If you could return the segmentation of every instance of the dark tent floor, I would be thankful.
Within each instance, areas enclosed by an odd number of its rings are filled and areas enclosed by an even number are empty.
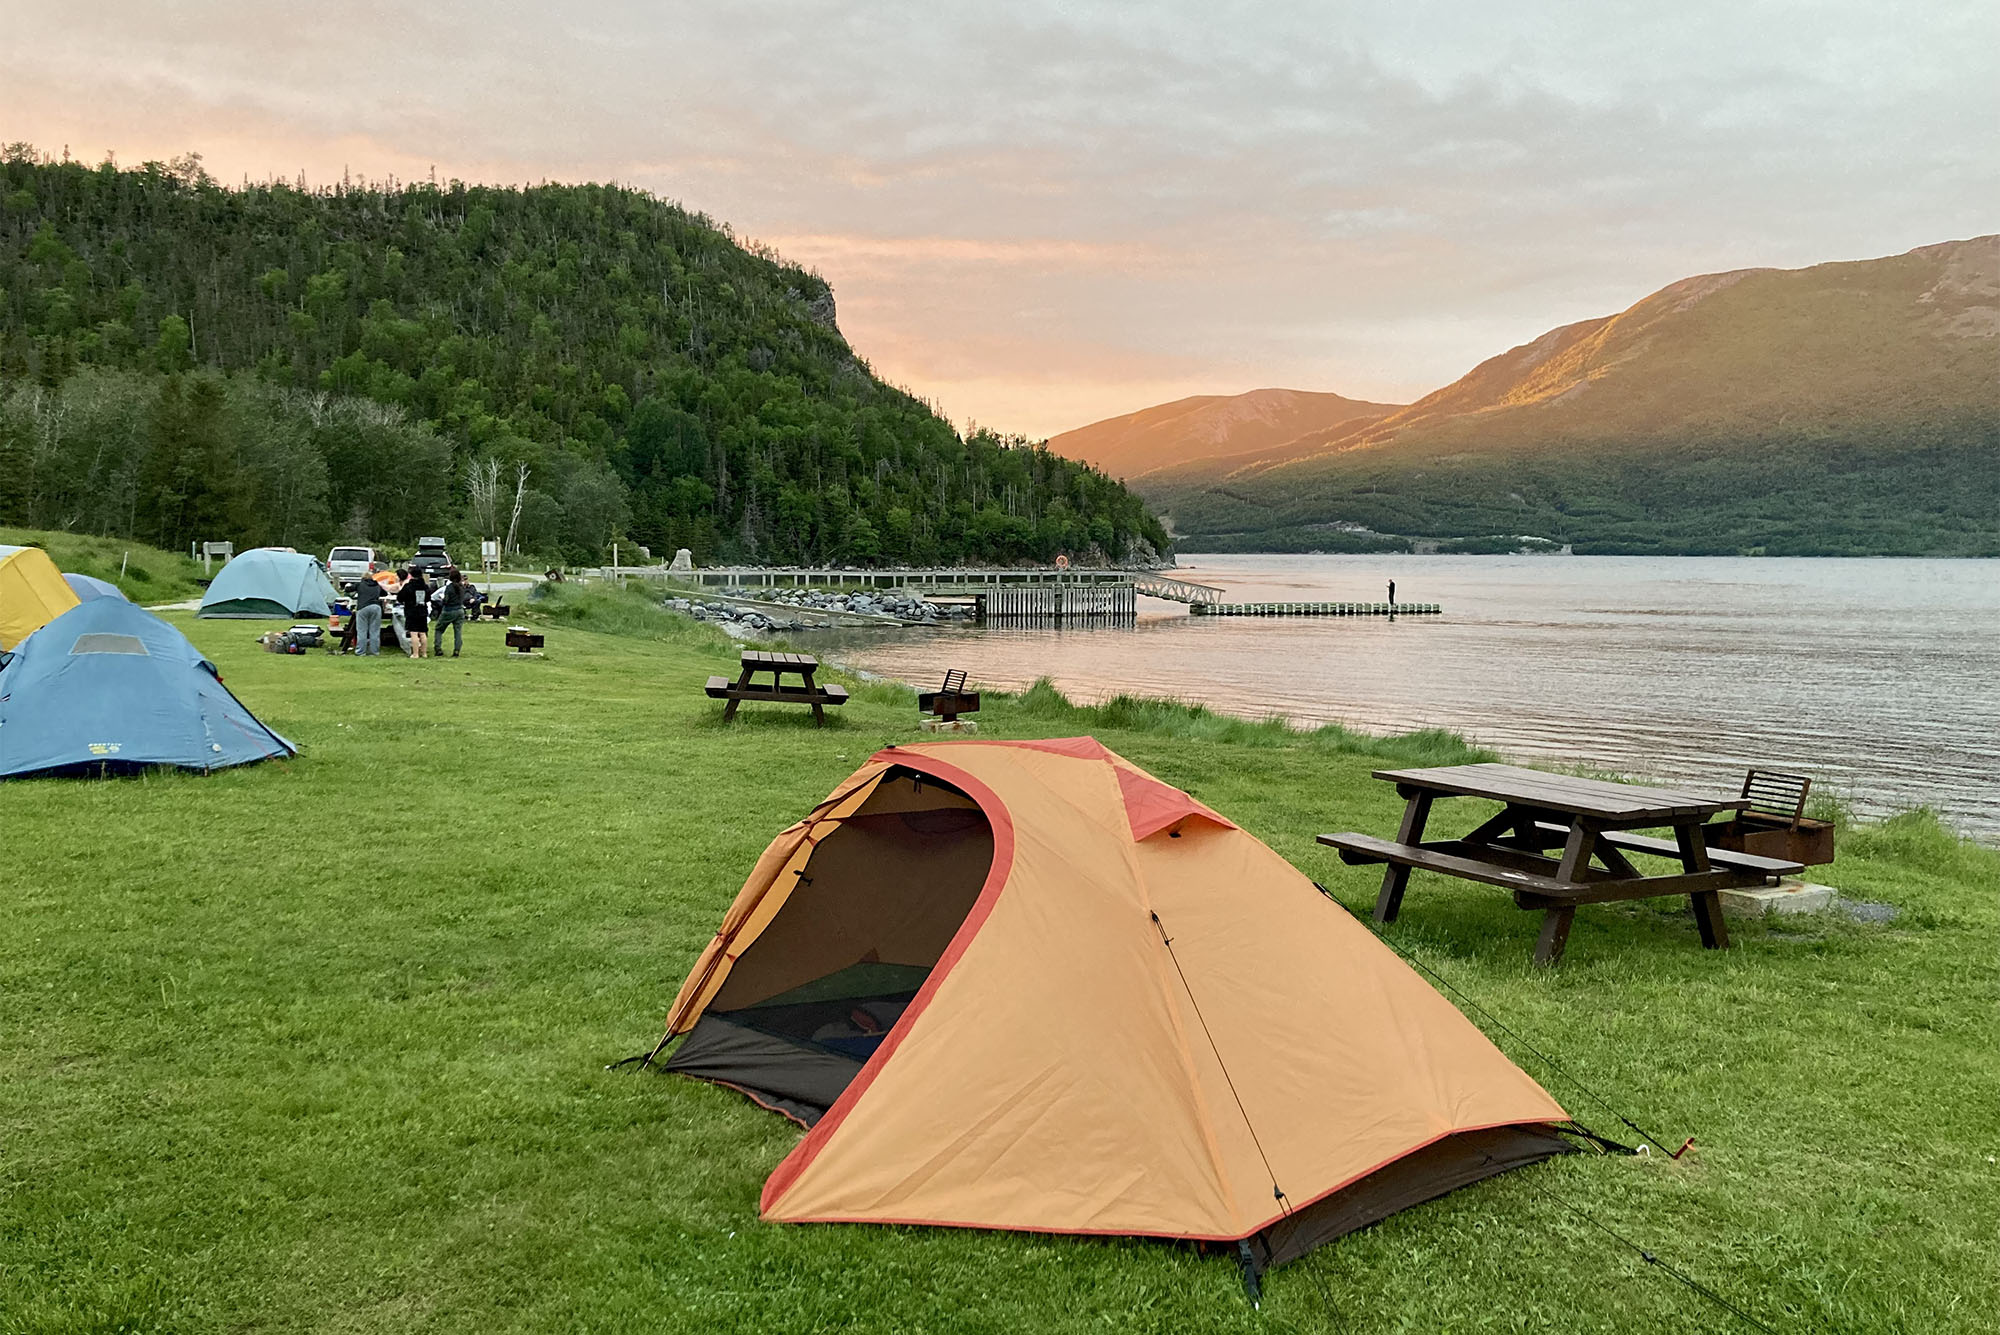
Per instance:
[[[665,1065],[665,1069],[730,1086],[810,1127],[842,1093],[916,994],[931,969],[927,966],[860,963],[741,1009],[705,1013]]]

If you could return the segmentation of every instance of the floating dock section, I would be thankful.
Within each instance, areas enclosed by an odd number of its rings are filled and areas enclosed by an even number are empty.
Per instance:
[[[1287,617],[1302,616],[1322,617],[1337,616],[1387,616],[1437,614],[1441,612],[1441,605],[1424,603],[1272,602],[1242,603],[1218,603],[1192,603],[1191,614],[1205,616]]]

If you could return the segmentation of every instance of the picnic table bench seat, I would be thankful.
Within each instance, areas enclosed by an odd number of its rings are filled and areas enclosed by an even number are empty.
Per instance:
[[[1801,874],[1804,864],[1783,859],[1722,849],[1711,845],[1706,856],[1711,865],[1762,874],[1772,878]],[[1675,840],[1624,832],[1605,831],[1598,834],[1598,842],[1629,852],[1636,852],[1677,859],[1681,857],[1681,850]],[[1568,835],[1567,827],[1548,822],[1537,822],[1537,830],[1550,838],[1550,844],[1560,845]]]
[[[1749,855],[1710,856],[1711,871],[1667,877],[1630,877],[1586,865],[1569,881],[1547,873],[1554,860],[1523,850],[1519,859],[1508,859],[1509,844],[1484,844],[1460,840],[1428,841],[1414,846],[1363,834],[1321,834],[1317,842],[1335,848],[1347,865],[1384,864],[1433,871],[1514,890],[1517,904],[1524,908],[1547,907],[1553,902],[1585,903],[1676,895],[1741,886],[1749,875],[1769,880],[1803,870],[1798,865]],[[1673,841],[1636,836],[1599,834],[1599,843],[1678,859],[1679,849]]]
[[[810,688],[800,686],[751,683],[740,687],[726,676],[712,675],[706,681],[705,692],[710,698],[809,703],[816,697],[824,704],[844,705],[850,697],[846,689],[834,683],[820,684]]]
[[[1569,888],[1567,883],[1546,876],[1496,865],[1485,860],[1424,845],[1411,845],[1360,833],[1320,834],[1316,841],[1339,850],[1342,861],[1350,865],[1385,863],[1433,871],[1508,888],[1520,888],[1555,894]]]

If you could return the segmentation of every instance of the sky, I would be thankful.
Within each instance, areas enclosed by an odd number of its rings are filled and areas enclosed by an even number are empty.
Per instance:
[[[1130,2],[591,4],[242,0],[0,0],[0,141],[128,164],[198,151],[218,179],[438,177],[493,182],[615,180],[684,203],[818,271],[834,285],[843,332],[880,375],[929,399],[954,420],[1038,437],[1187,395],[1279,386],[1406,402],[1556,325],[1613,312],[1691,273],[1863,258],[2000,230],[2000,5],[1988,0],[1582,0],[1362,0],[1340,4]]]

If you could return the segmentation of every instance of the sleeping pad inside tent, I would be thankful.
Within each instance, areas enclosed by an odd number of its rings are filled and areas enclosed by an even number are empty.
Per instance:
[[[1569,1150],[1564,1109],[1374,935],[1253,835],[1087,737],[1052,741],[951,741],[885,749],[768,847],[678,993],[657,1055],[678,1038],[664,1069],[731,1087],[808,1128],[764,1185],[760,1212],[769,1220],[907,1223],[1244,1243],[1243,1258],[1260,1268],[1471,1182]]]

